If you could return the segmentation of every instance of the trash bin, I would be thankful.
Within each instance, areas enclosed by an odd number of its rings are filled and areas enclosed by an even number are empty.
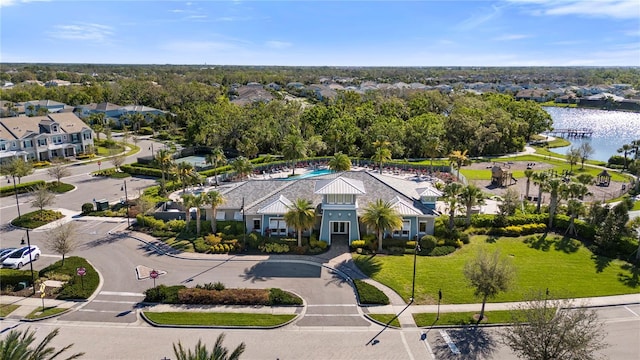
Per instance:
[[[18,286],[18,290],[21,290],[27,288],[27,284],[29,284],[25,281],[21,281],[23,282],[19,282],[17,288]]]
[[[97,211],[101,211],[108,210],[109,208],[109,204],[107,200],[106,199],[96,200],[96,209]]]

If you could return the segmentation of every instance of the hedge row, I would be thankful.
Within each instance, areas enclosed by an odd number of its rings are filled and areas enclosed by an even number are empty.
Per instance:
[[[497,224],[496,222],[497,216],[492,214],[473,214],[471,218],[471,225],[474,227],[487,227],[485,228],[500,226],[498,225],[507,226],[516,226],[528,224],[543,223],[548,223],[548,214],[536,214],[518,215],[510,216],[506,217],[506,224]]]
[[[545,232],[547,228],[546,224],[540,223],[538,224],[525,224],[520,226],[518,225],[513,225],[500,228],[493,228],[488,232],[490,235],[494,235],[512,237],[516,237],[524,235],[528,235]]]
[[[265,289],[226,289],[221,286],[220,290],[210,289],[206,289],[202,287],[190,288],[181,285],[177,286],[170,286],[160,285],[156,287],[145,290],[145,302],[180,304],[215,305],[264,305],[268,306],[279,305],[302,305],[302,299],[291,293],[277,288]]]
[[[15,190],[13,184],[9,186],[0,187],[0,196],[5,196],[14,195],[16,190],[18,194],[30,192],[35,190],[36,187],[45,185],[45,181],[41,180],[36,180],[38,181],[27,182],[15,185]]]
[[[9,290],[13,291],[21,281],[31,285],[32,277],[31,271],[27,270],[4,269],[0,269],[0,278],[2,278],[2,290]],[[37,274],[34,274],[34,277],[37,278]]]
[[[129,164],[124,164],[120,166],[121,170],[129,174],[134,175],[139,175],[150,176],[160,178],[162,177],[162,171],[158,169],[153,168],[133,166]]]

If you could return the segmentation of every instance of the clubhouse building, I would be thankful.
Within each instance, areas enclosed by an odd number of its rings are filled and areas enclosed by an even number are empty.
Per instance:
[[[257,232],[263,235],[295,237],[295,230],[287,225],[283,218],[289,206],[298,199],[309,199],[315,208],[316,220],[313,230],[320,234],[318,239],[330,244],[336,239],[347,239],[349,244],[354,240],[361,239],[364,234],[373,232],[373,229],[367,229],[359,220],[368,204],[380,199],[389,203],[403,218],[402,228],[384,236],[411,239],[428,234],[433,234],[435,218],[439,215],[436,210],[436,199],[443,195],[427,181],[419,182],[400,179],[367,171],[349,171],[301,179],[285,179],[251,180],[221,186],[219,190],[227,201],[217,209],[217,220],[244,221],[247,232]],[[207,219],[211,219],[212,213],[210,207],[203,206],[202,211]]]

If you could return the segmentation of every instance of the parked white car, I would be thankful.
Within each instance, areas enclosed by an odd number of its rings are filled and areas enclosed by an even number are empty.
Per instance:
[[[37,260],[40,256],[41,252],[38,246],[32,245],[31,247],[27,246],[18,249],[13,252],[2,262],[2,266],[6,268],[12,268],[19,269],[23,266],[33,261]]]
[[[5,260],[5,258],[9,256],[10,254],[16,250],[16,248],[2,248],[4,249],[0,249],[0,263]]]

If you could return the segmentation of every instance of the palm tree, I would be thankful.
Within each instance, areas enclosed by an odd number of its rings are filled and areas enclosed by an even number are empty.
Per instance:
[[[624,169],[627,169],[627,160],[628,154],[632,152],[633,150],[633,146],[630,144],[624,144],[621,148],[617,149],[618,154],[619,153],[623,153],[624,155]]]
[[[199,236],[201,231],[201,207],[208,203],[208,195],[205,193],[201,193],[197,195],[192,195],[192,197],[191,202],[192,200],[191,206],[196,208],[196,235]]]
[[[242,156],[240,156],[230,163],[232,168],[240,179],[242,179],[253,171],[253,166],[250,161],[246,158]]]
[[[430,158],[430,168],[433,172],[433,158],[441,156],[444,151],[444,147],[438,138],[433,137],[428,140],[424,149],[424,154]]]
[[[187,162],[180,162],[173,166],[173,172],[178,180],[181,182],[183,193],[186,191],[186,188],[190,181],[193,175],[194,169],[192,164]]]
[[[51,360],[56,358],[64,352],[71,348],[73,344],[68,345],[59,350],[49,346],[50,342],[59,334],[59,329],[55,329],[46,335],[44,339],[36,346],[31,347],[35,340],[35,331],[30,331],[30,328],[23,331],[11,330],[4,339],[0,340],[0,359],[7,360],[34,360],[47,359]],[[67,360],[76,359],[82,357],[85,353],[77,353],[65,358]]]
[[[338,153],[335,153],[333,158],[329,160],[328,165],[329,169],[338,172],[345,171],[349,171],[351,168],[351,162],[348,156],[339,151]]]
[[[536,213],[540,213],[542,195],[544,191],[544,187],[550,176],[547,172],[535,172],[532,177],[534,184],[538,185],[539,187],[537,205]]]
[[[575,179],[581,184],[585,185],[589,185],[593,184],[594,178],[595,177],[591,174],[587,173],[582,173],[578,175],[577,175]]]
[[[292,176],[295,175],[295,168],[298,160],[307,157],[307,144],[301,136],[292,134],[287,136],[284,140],[283,149],[283,155],[285,160],[292,160]]]
[[[461,166],[465,165],[469,160],[469,159],[467,155],[467,150],[462,151],[457,150],[453,151],[449,154],[449,160],[451,164],[455,164],[455,165],[457,169],[457,179],[460,180],[460,172]]]
[[[315,212],[311,201],[299,198],[287,208],[289,210],[285,213],[284,218],[285,222],[290,226],[296,229],[297,233],[298,246],[302,247],[302,232],[306,229],[311,228],[315,222]]]
[[[548,228],[552,230],[554,216],[558,205],[560,196],[562,192],[563,186],[564,184],[561,179],[557,178],[550,179],[543,185],[546,191],[550,193],[549,216],[549,223]]]
[[[212,233],[216,235],[217,229],[217,208],[226,202],[225,198],[222,194],[217,191],[212,191],[208,193],[207,203],[211,205],[212,215],[211,219],[211,223]]]
[[[174,165],[173,158],[171,152],[167,149],[162,149],[157,151],[155,155],[154,159],[160,168],[162,176],[161,189],[161,194],[164,195],[166,194],[166,177],[169,171]]]
[[[471,215],[472,207],[484,203],[484,197],[481,189],[471,183],[463,188],[458,196],[460,203],[466,207],[466,225],[469,226],[471,222]]]
[[[212,152],[206,156],[206,162],[212,165],[214,171],[215,185],[217,186],[219,185],[217,175],[217,167],[226,163],[226,158],[223,150],[219,147],[217,147],[212,150]]]
[[[529,198],[529,194],[531,179],[534,173],[534,171],[530,169],[526,169],[528,170],[524,170],[524,174],[526,178],[526,182],[525,199],[527,199]]]
[[[379,173],[382,174],[383,163],[391,160],[392,153],[390,149],[391,143],[385,140],[376,140],[373,144],[374,148],[376,149],[371,159],[379,165]]]
[[[585,208],[584,204],[580,201],[575,199],[569,199],[567,203],[567,213],[570,215],[569,224],[565,233],[566,234],[573,235],[571,234],[577,235],[577,231],[575,227],[575,219],[585,213]]]
[[[371,228],[375,229],[378,242],[378,251],[381,252],[383,247],[382,246],[383,236],[386,231],[393,231],[402,228],[403,221],[401,215],[394,210],[389,202],[379,199],[374,202],[369,203],[365,209],[361,219],[362,223]]]
[[[190,194],[182,194],[181,196],[184,209],[185,207],[186,216],[185,221],[187,230],[188,228],[189,230],[189,225],[191,218],[191,213],[190,209],[194,206],[195,200],[195,199],[194,195]]]
[[[173,344],[174,353],[176,357],[176,360],[238,360],[245,350],[245,346],[244,342],[239,345],[229,355],[229,350],[222,345],[224,338],[224,334],[220,334],[217,338],[213,348],[210,353],[200,339],[199,339],[196,345],[193,353],[189,350],[185,351],[181,343]]]
[[[461,183],[453,182],[446,185],[443,190],[445,202],[446,201],[449,212],[449,227],[452,231],[454,228],[454,220],[456,211],[460,205],[459,200],[459,196],[463,190],[464,186]]]

